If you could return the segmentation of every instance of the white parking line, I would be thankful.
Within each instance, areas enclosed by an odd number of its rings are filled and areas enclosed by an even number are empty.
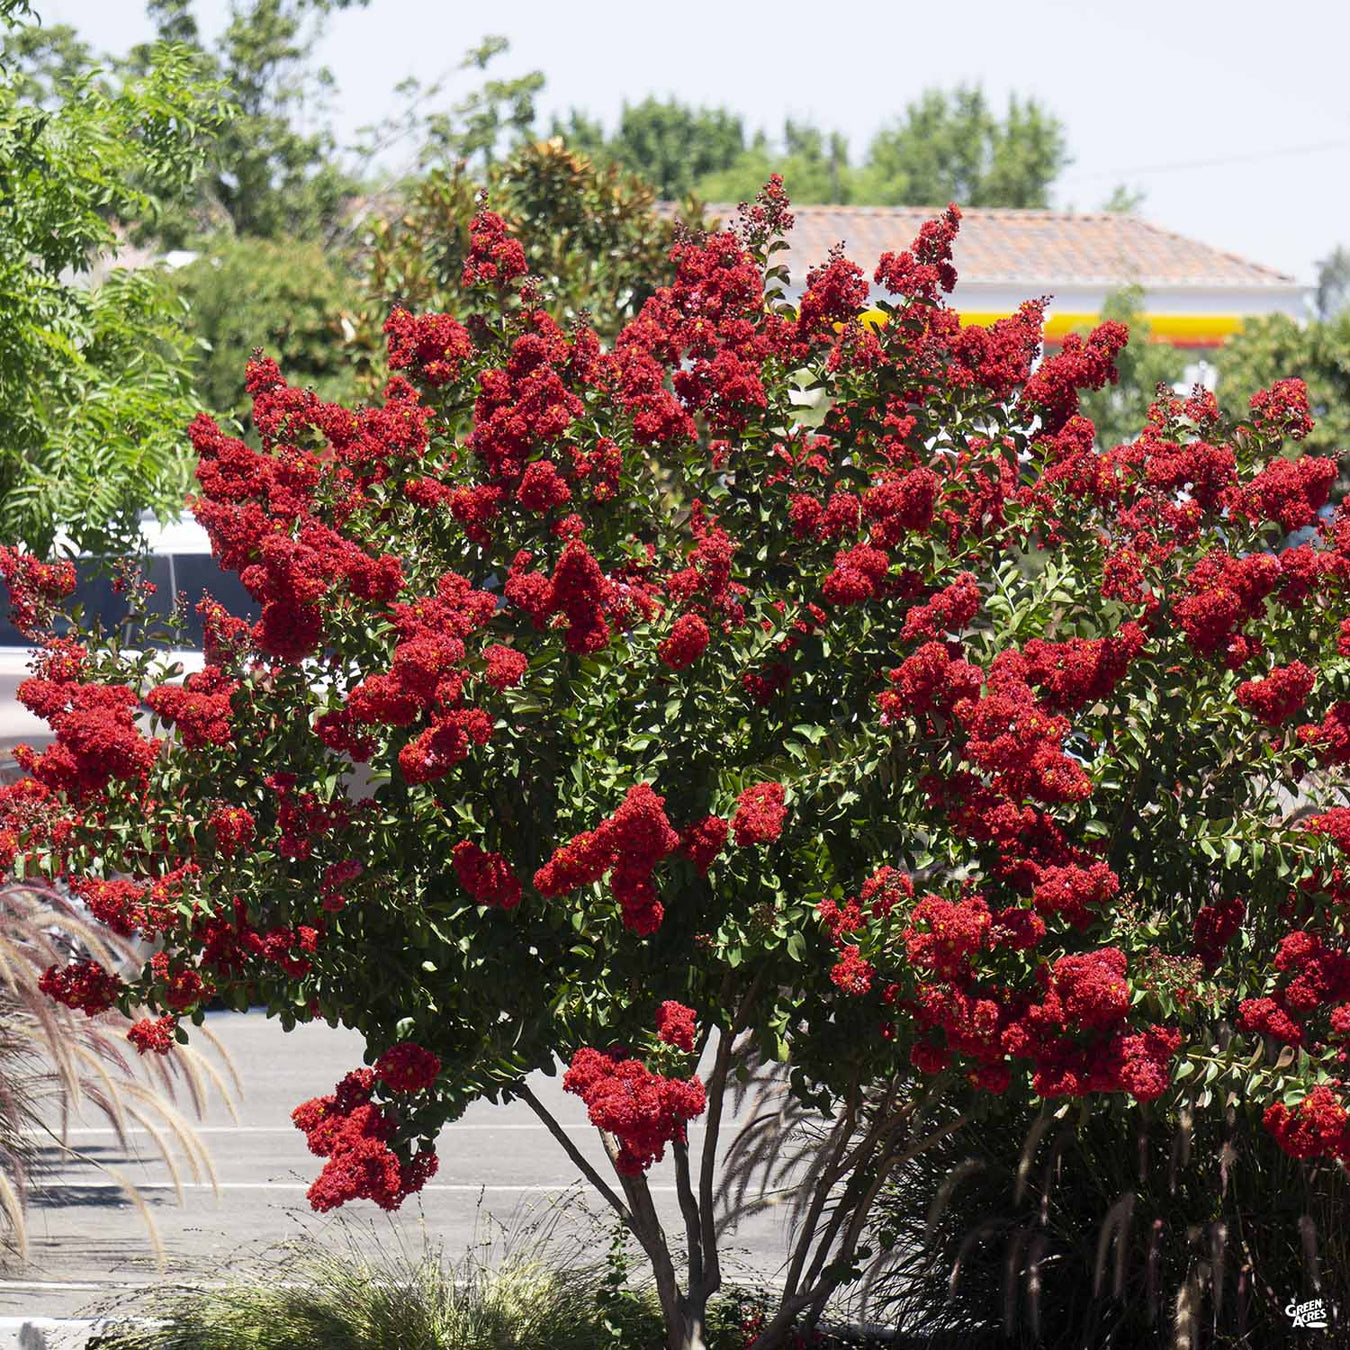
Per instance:
[[[576,1181],[563,1184],[441,1183],[425,1185],[419,1193],[438,1192],[468,1193],[489,1192],[522,1193],[562,1193],[584,1183],[579,1175]],[[307,1192],[310,1184],[303,1182],[221,1182],[214,1186],[208,1182],[183,1182],[180,1189],[208,1191],[218,1190]],[[63,1189],[122,1191],[125,1187],[114,1180],[51,1182],[43,1189],[49,1197]],[[137,1191],[177,1190],[173,1182],[134,1182]],[[655,1185],[648,1188],[654,1194],[677,1194],[677,1187]],[[46,1203],[42,1208],[54,1208],[59,1206]]]
[[[300,1138],[300,1133],[294,1125],[280,1126],[196,1126],[192,1127],[194,1133],[200,1135],[260,1134],[277,1134]],[[444,1127],[445,1131],[542,1131],[547,1128],[540,1123],[464,1124],[453,1122]],[[114,1127],[72,1126],[65,1132],[69,1135],[92,1136],[115,1136],[119,1133]],[[594,1128],[587,1122],[562,1124],[562,1128],[569,1132],[586,1132]],[[26,1135],[37,1137],[51,1137],[52,1132],[40,1129],[29,1129],[22,1132]],[[120,1133],[126,1135],[142,1135],[150,1133],[144,1127],[129,1127]]]

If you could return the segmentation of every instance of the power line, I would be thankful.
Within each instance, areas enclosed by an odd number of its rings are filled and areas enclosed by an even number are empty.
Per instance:
[[[1124,179],[1139,176],[1257,162],[1294,155],[1315,153],[1336,149],[1350,148],[1350,138],[1267,151],[1198,160],[1180,161],[1163,164],[1108,171],[1099,171],[1075,176],[1079,179]],[[1072,180],[1075,175],[1065,175]]]

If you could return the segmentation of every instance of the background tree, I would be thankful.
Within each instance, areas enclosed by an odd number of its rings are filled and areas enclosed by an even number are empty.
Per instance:
[[[32,83],[8,62],[0,78],[0,385],[0,536],[46,552],[63,529],[79,547],[104,548],[133,536],[138,515],[145,507],[168,513],[180,506],[188,468],[180,436],[194,408],[180,308],[165,277],[156,269],[95,275],[119,243],[119,221],[156,222],[163,202],[183,198],[200,171],[209,147],[225,125],[227,108],[218,86],[203,82],[190,51],[161,45],[148,54],[145,72],[110,86],[94,71],[69,76],[66,92],[51,109],[31,102]]]
[[[928,89],[895,124],[876,133],[861,164],[850,164],[845,138],[790,118],[776,144],[760,132],[747,142],[740,117],[725,109],[700,109],[649,99],[625,110],[616,133],[607,137],[599,124],[574,110],[566,122],[555,121],[553,130],[578,150],[614,157],[653,181],[660,196],[676,200],[691,191],[702,200],[733,202],[748,199],[771,172],[779,174],[798,202],[935,206],[952,200],[973,207],[1045,207],[1051,185],[1069,162],[1063,125],[1034,99],[1010,98],[1004,117],[996,117],[979,87],[960,87],[951,91]]]
[[[173,274],[172,282],[185,307],[182,318],[186,333],[198,343],[192,366],[194,382],[203,405],[214,412],[246,421],[250,406],[239,365],[240,356],[260,345],[284,355],[298,382],[328,399],[350,399],[356,394],[356,369],[350,352],[343,345],[352,338],[365,295],[349,260],[314,241],[282,241],[221,235],[205,244],[197,260]]]
[[[552,130],[574,148],[597,159],[611,159],[650,182],[660,199],[677,201],[690,194],[703,176],[730,168],[746,148],[743,118],[724,108],[695,108],[672,99],[662,101],[650,96],[638,104],[624,104],[616,130],[606,137],[599,124],[574,110],[566,121],[554,120]]]
[[[702,175],[695,186],[696,196],[705,201],[734,203],[745,199],[774,173],[781,176],[797,202],[849,204],[859,199],[859,173],[849,162],[847,141],[839,132],[826,133],[806,123],[790,119],[785,123],[780,148],[773,147],[765,135],[759,133],[729,167]]]
[[[522,245],[529,271],[543,281],[546,308],[564,324],[584,318],[609,339],[642,307],[674,237],[675,219],[655,215],[653,187],[611,162],[601,167],[556,139],[519,145],[481,181],[459,166],[437,169],[406,185],[397,208],[371,221],[366,262],[370,304],[357,341],[361,351],[380,369],[384,340],[379,328],[392,305],[457,312],[468,300],[461,282],[479,195],[483,191]]]
[[[1002,120],[993,113],[982,88],[962,86],[948,92],[931,88],[908,106],[902,119],[877,133],[869,147],[864,168],[868,178],[868,199],[883,204],[936,205],[950,200],[969,207],[1046,207],[1050,186],[1069,162],[1064,126],[1037,101],[1011,95]]]
[[[160,224],[159,235],[166,247],[180,245],[205,229],[223,226],[238,235],[272,238],[315,238],[335,228],[344,198],[353,190],[353,179],[338,166],[334,136],[322,121],[333,86],[331,72],[315,64],[314,53],[326,16],[352,0],[249,0],[232,8],[229,22],[217,43],[209,48],[202,39],[191,0],[153,0],[149,7],[160,39],[186,44],[194,53],[203,75],[223,82],[239,112],[221,131],[212,147],[207,173],[199,180],[196,210]],[[144,51],[134,51],[128,61],[134,70],[144,61]]]
[[[1339,245],[1318,265],[1315,305],[1317,317],[1323,321],[1332,321],[1340,317],[1350,306],[1350,251]]]

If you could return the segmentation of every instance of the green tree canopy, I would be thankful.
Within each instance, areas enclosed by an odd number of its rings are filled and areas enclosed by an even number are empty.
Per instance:
[[[213,412],[247,419],[250,404],[238,362],[258,345],[284,354],[300,385],[313,388],[325,399],[346,399],[355,396],[355,371],[350,355],[342,349],[343,339],[352,333],[362,294],[360,284],[345,262],[315,241],[282,242],[268,239],[235,239],[223,234],[212,241],[197,260],[174,275],[174,284],[186,304],[186,329],[199,345],[193,373],[202,401]]]
[[[214,45],[203,39],[192,0],[149,0],[147,8],[157,39],[118,55],[100,56],[69,26],[15,28],[5,39],[4,58],[13,67],[17,96],[48,109],[78,97],[87,82],[95,79],[107,93],[149,71],[161,43],[173,43],[201,81],[215,81],[227,87],[238,115],[220,126],[209,145],[204,172],[180,186],[179,200],[157,193],[161,207],[153,224],[158,242],[179,247],[223,227],[236,234],[273,238],[314,238],[331,231],[356,183],[340,162],[336,140],[324,117],[334,88],[331,73],[317,64],[314,52],[328,14],[362,0],[243,0],[232,7],[229,23]]]
[[[651,182],[660,198],[674,200],[687,196],[703,176],[728,169],[735,165],[747,148],[742,117],[724,108],[695,108],[672,99],[662,101],[650,96],[638,104],[624,105],[615,134],[606,138],[599,124],[574,110],[567,121],[553,120],[553,134],[561,135],[574,148],[599,159],[612,159]]]
[[[187,474],[181,430],[194,412],[180,307],[160,270],[115,271],[95,280],[122,237],[117,222],[156,221],[164,202],[182,198],[200,170],[208,146],[226,124],[227,108],[218,85],[204,82],[190,51],[162,44],[148,52],[144,71],[109,87],[96,71],[71,75],[67,93],[50,108],[34,101],[34,88],[15,63],[0,72],[0,477],[0,538],[46,552],[62,530],[80,547],[94,547],[130,537],[142,508],[170,511],[180,505]]]
[[[982,88],[962,86],[950,92],[930,89],[908,106],[902,119],[875,135],[865,165],[874,180],[875,200],[888,204],[931,205],[953,200],[970,207],[1046,207],[1050,185],[1069,161],[1063,125],[1035,100],[1011,97],[1003,120],[994,115]]]
[[[932,205],[954,200],[966,206],[1045,207],[1050,187],[1069,161],[1063,124],[1034,99],[1010,98],[1005,115],[997,117],[982,89],[963,86],[951,91],[929,89],[907,107],[902,117],[876,134],[861,164],[850,163],[846,138],[799,120],[789,119],[776,143],[760,133],[747,141],[740,118],[726,109],[700,109],[652,100],[625,109],[616,133],[607,138],[601,125],[574,109],[566,123],[555,120],[553,129],[574,147],[598,156],[611,155],[651,180],[662,197],[677,198],[691,191],[705,201],[747,200],[772,173],[779,173],[795,201],[898,205]]]
[[[323,119],[334,87],[331,73],[316,64],[314,53],[327,13],[348,6],[351,0],[247,0],[232,7],[230,22],[214,47],[207,48],[201,37],[191,0],[151,0],[150,9],[161,38],[189,44],[203,71],[226,83],[240,111],[214,143],[207,173],[201,181],[197,218],[176,221],[177,233],[185,237],[200,220],[227,225],[235,234],[274,238],[315,237],[334,226],[343,200],[354,189],[351,177],[338,165],[336,140]],[[133,66],[142,58],[132,53]]]

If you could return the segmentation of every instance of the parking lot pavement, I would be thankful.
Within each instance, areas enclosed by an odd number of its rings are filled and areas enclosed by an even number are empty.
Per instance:
[[[194,1124],[214,1166],[215,1180],[197,1179],[180,1166],[181,1205],[170,1173],[145,1131],[134,1134],[124,1150],[106,1123],[92,1114],[70,1130],[70,1142],[92,1161],[60,1161],[29,1211],[30,1262],[0,1282],[0,1315],[62,1316],[102,1303],[118,1289],[155,1281],[159,1274],[142,1215],[117,1182],[94,1163],[115,1167],[139,1186],[175,1279],[217,1280],[228,1263],[288,1238],[342,1224],[366,1230],[419,1251],[425,1235],[440,1243],[450,1260],[493,1232],[539,1220],[552,1202],[581,1180],[579,1171],[525,1103],[476,1103],[440,1136],[438,1176],[397,1215],[387,1218],[374,1206],[359,1202],[328,1218],[311,1213],[304,1194],[322,1163],[311,1155],[288,1116],[298,1102],[329,1092],[342,1074],[362,1063],[362,1041],[356,1033],[311,1024],[286,1034],[259,1014],[218,1013],[207,1018],[244,1084],[236,1119],[217,1097]],[[730,1240],[729,1271],[770,1275],[781,1263],[782,1224],[773,1211],[745,1221]],[[579,1100],[562,1092],[560,1077],[535,1076],[534,1091],[592,1161],[608,1174],[602,1148]],[[654,1198],[671,1234],[681,1231],[669,1157],[650,1174]],[[604,1230],[589,1222],[572,1242],[605,1241]],[[702,1142],[697,1122],[689,1132],[694,1149]],[[593,1213],[603,1215],[603,1201],[587,1198]],[[734,1135],[733,1117],[723,1137]]]

